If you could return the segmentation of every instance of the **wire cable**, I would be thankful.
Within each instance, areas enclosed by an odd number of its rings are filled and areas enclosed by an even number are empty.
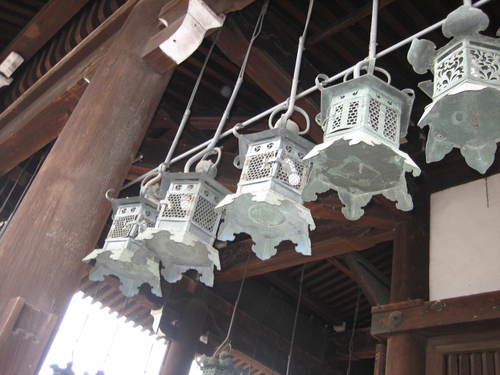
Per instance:
[[[355,328],[356,330],[357,320],[358,318],[360,301],[361,293],[362,292],[358,291],[355,310],[354,315],[352,330],[349,342],[348,351],[348,365],[346,373],[346,375],[350,375],[352,363],[352,357],[354,346]]]
[[[248,254],[245,268],[242,280],[239,289],[237,297],[234,305],[232,314],[226,337],[214,352],[213,357],[217,357],[220,353],[230,341],[233,328],[236,314],[240,301],[244,285],[246,280],[250,255]]]
[[[286,375],[290,375],[293,353],[297,325],[301,302],[302,297],[303,285],[305,267],[303,264],[300,279],[299,290],[296,309],[294,319],[290,347],[288,358],[286,371]]]

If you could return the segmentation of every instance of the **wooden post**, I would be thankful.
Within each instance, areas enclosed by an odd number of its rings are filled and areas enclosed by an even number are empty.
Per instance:
[[[122,183],[169,81],[170,74],[159,74],[148,66],[141,58],[143,46],[157,30],[157,16],[165,0],[141,0],[133,9],[113,44],[104,57],[89,85],[70,117],[0,242],[0,336],[0,374],[30,375],[36,372],[53,330],[45,329],[53,319],[60,320],[72,295],[76,289],[84,266],[80,260],[94,247],[108,215],[110,206],[103,196],[108,188],[118,188]],[[24,307],[13,310],[14,302],[20,296]]]
[[[171,342],[165,357],[160,374],[161,375],[188,375],[190,370],[191,365],[195,355],[204,324],[208,308],[205,302],[195,297],[188,302],[181,320],[176,324],[177,332],[177,339]]]
[[[425,346],[422,339],[415,335],[408,333],[389,337],[387,343],[386,366],[385,375],[425,375]]]
[[[417,298],[428,299],[429,238],[429,196],[426,192],[416,197],[415,208],[411,215],[410,220],[401,223],[397,226],[394,244],[393,263],[391,285],[391,303],[399,302]],[[387,341],[386,366],[385,375],[420,375],[425,374],[425,347],[419,335],[408,333],[390,336]]]

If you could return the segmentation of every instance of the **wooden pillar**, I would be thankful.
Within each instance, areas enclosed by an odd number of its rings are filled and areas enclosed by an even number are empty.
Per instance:
[[[176,333],[177,339],[171,342],[165,357],[160,374],[161,375],[188,375],[198,346],[199,341],[204,325],[207,312],[207,306],[205,302],[197,298],[193,298],[188,302],[181,320],[177,324],[178,331]]]
[[[408,221],[404,221],[397,226],[394,243],[391,285],[391,303],[420,298],[427,300],[429,287],[428,279],[429,265],[429,221],[430,203],[428,194],[423,192],[415,198],[415,207]],[[385,375],[425,375],[425,345],[418,335],[410,333],[400,334],[401,335],[390,336],[387,340],[386,367]]]
[[[110,206],[103,196],[108,188],[118,188],[122,183],[169,81],[170,74],[159,74],[148,66],[141,58],[143,48],[148,39],[157,32],[157,16],[165,0],[140,0],[131,12],[70,117],[0,242],[0,374],[30,375],[35,373],[54,328],[62,317],[70,298],[77,288],[84,266],[80,260],[94,247],[107,218]]]

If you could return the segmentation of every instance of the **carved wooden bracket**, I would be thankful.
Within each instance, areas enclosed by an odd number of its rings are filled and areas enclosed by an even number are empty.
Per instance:
[[[165,5],[161,10],[158,17],[160,24],[166,27],[150,39],[147,43],[142,57],[156,70],[161,73],[165,72],[186,60],[200,45],[208,32],[213,29],[221,27],[224,24],[225,14],[219,15],[209,6],[202,0],[174,0]]]
[[[57,315],[38,310],[29,304],[21,297],[15,297],[10,300],[0,317],[0,373],[5,374],[25,374],[34,372],[41,358],[38,356],[44,351],[38,349],[45,347],[51,338],[57,323]],[[17,353],[22,351],[29,354],[22,357],[28,360],[21,363],[15,360]]]

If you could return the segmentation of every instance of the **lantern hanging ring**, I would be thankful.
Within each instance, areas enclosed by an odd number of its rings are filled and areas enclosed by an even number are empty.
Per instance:
[[[283,122],[283,117],[286,115],[282,115],[282,117],[273,124],[273,122],[275,115],[279,112],[283,110],[283,108],[278,108],[272,112],[268,120],[268,125],[270,129],[273,129],[281,127],[283,128],[286,127],[286,122],[287,121]],[[293,111],[295,111],[301,114],[304,118],[306,122],[306,126],[304,130],[298,132],[300,133],[297,134],[302,135],[307,134],[310,128],[310,119],[306,111],[300,107],[296,105],[293,106]]]
[[[110,195],[116,192],[115,189],[111,188],[112,189],[108,189],[105,193],[105,198],[109,201],[111,202],[116,199],[117,198],[115,198]]]
[[[160,167],[156,172],[156,174],[149,176],[141,181],[140,190],[140,195],[144,197],[151,186],[160,181],[161,179],[162,173],[166,168],[165,164],[161,163]]]
[[[346,72],[343,78],[343,82],[346,82],[351,74],[352,72],[354,78],[359,78],[361,75],[361,71],[365,71],[369,74],[373,75],[375,71],[376,72],[380,72],[385,76],[387,84],[391,85],[391,75],[386,69],[379,67],[374,66],[372,70],[370,68],[370,59],[366,59],[359,62],[355,65],[353,70]],[[323,80],[320,84],[321,84],[325,81]]]

